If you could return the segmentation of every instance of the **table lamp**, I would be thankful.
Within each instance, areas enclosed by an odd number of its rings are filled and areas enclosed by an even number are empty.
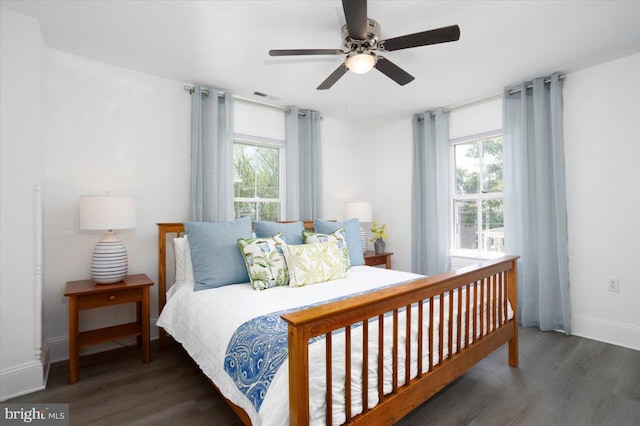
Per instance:
[[[80,230],[91,231],[101,230],[105,232],[102,239],[96,244],[91,260],[91,278],[98,284],[108,284],[122,281],[128,272],[128,258],[126,248],[123,242],[117,238],[114,230],[134,229],[136,225],[135,201],[133,197],[107,195],[102,196],[85,195],[80,197]]]
[[[356,202],[346,202],[344,205],[344,221],[349,220],[354,218],[358,218],[360,223],[367,223],[372,221],[372,204],[369,202],[364,202],[358,201]],[[360,234],[363,253],[367,251],[367,236],[364,228],[360,225]]]

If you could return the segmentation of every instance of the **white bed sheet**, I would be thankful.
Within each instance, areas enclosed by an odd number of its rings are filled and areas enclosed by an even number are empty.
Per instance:
[[[216,385],[226,398],[246,411],[254,425],[266,426],[288,424],[289,409],[288,396],[288,362],[283,363],[273,380],[258,412],[224,369],[224,358],[229,341],[237,328],[248,320],[264,314],[316,303],[393,284],[418,279],[420,275],[365,266],[352,267],[347,278],[298,288],[277,287],[262,291],[256,291],[247,283],[194,292],[192,282],[176,282],[168,292],[168,300],[157,322],[183,346],[204,372]],[[319,341],[310,345],[309,357],[310,373],[310,424],[325,424],[324,398],[325,386],[325,341]],[[333,337],[333,423],[343,423],[345,418],[343,397],[344,391],[344,333]],[[377,404],[377,322],[369,325],[369,388],[367,393],[370,407]],[[352,416],[362,411],[361,363],[354,356],[352,364]],[[386,349],[384,356],[384,383],[385,393],[391,392],[392,383],[391,349]],[[405,338],[401,334],[398,350],[400,366],[398,373],[398,385],[404,384],[405,375],[404,368]],[[352,354],[362,354],[362,331],[360,326],[352,330]],[[417,313],[412,318],[412,361],[417,359]],[[425,327],[423,343],[424,351],[423,364],[428,365],[428,334]],[[439,311],[439,304],[435,303],[434,335],[437,335]],[[401,312],[398,317],[400,331],[405,330],[405,314]],[[417,361],[411,364],[411,377],[417,377]],[[438,354],[436,349],[432,355],[433,364],[437,364]],[[448,299],[445,297],[445,318],[448,318]],[[390,342],[392,333],[385,331],[385,341]],[[386,327],[391,327],[392,318],[384,320]],[[443,358],[447,356],[447,344],[445,339]],[[511,318],[512,314],[509,306],[506,317]],[[455,307],[457,303],[457,292],[454,296]],[[390,348],[391,344],[385,343],[384,348]],[[437,348],[437,339],[433,346]]]

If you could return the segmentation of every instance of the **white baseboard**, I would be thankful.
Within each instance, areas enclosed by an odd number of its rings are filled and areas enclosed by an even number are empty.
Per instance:
[[[49,368],[48,357],[45,349],[40,360],[36,360],[12,367],[0,371],[0,401],[4,401],[13,398],[41,390],[45,388]]]
[[[68,336],[60,336],[58,337],[49,339],[47,342],[49,349],[49,356],[52,363],[62,361],[68,360],[69,356],[69,340]],[[119,348],[123,345],[134,345],[136,341],[135,338],[118,340],[122,344],[112,343],[108,343],[90,346],[80,350],[80,356],[92,354]],[[151,340],[157,340],[159,332],[156,324],[157,317],[150,321],[151,330],[150,335]]]
[[[640,351],[640,327],[587,316],[574,314],[572,317],[572,334],[578,336],[600,341]]]

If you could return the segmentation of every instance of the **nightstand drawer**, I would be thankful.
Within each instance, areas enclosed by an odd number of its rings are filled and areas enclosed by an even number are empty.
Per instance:
[[[364,261],[365,265],[370,266],[378,266],[383,265],[386,269],[391,269],[391,256],[394,254],[390,252],[384,252],[376,254],[374,251],[368,251],[364,253]]]
[[[92,294],[82,295],[78,297],[78,304],[80,310],[107,306],[140,301],[142,300],[142,290],[138,287],[133,289],[101,292]]]
[[[365,259],[365,264],[368,266],[374,266],[386,264],[386,256],[375,256],[377,257],[372,257]]]

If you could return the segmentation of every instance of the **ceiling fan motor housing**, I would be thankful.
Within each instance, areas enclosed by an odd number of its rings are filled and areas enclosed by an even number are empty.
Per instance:
[[[362,51],[376,48],[379,39],[380,31],[380,26],[378,22],[372,19],[367,19],[367,36],[365,40],[352,39],[349,35],[347,25],[343,26],[341,31],[343,40],[343,46],[350,51]]]

